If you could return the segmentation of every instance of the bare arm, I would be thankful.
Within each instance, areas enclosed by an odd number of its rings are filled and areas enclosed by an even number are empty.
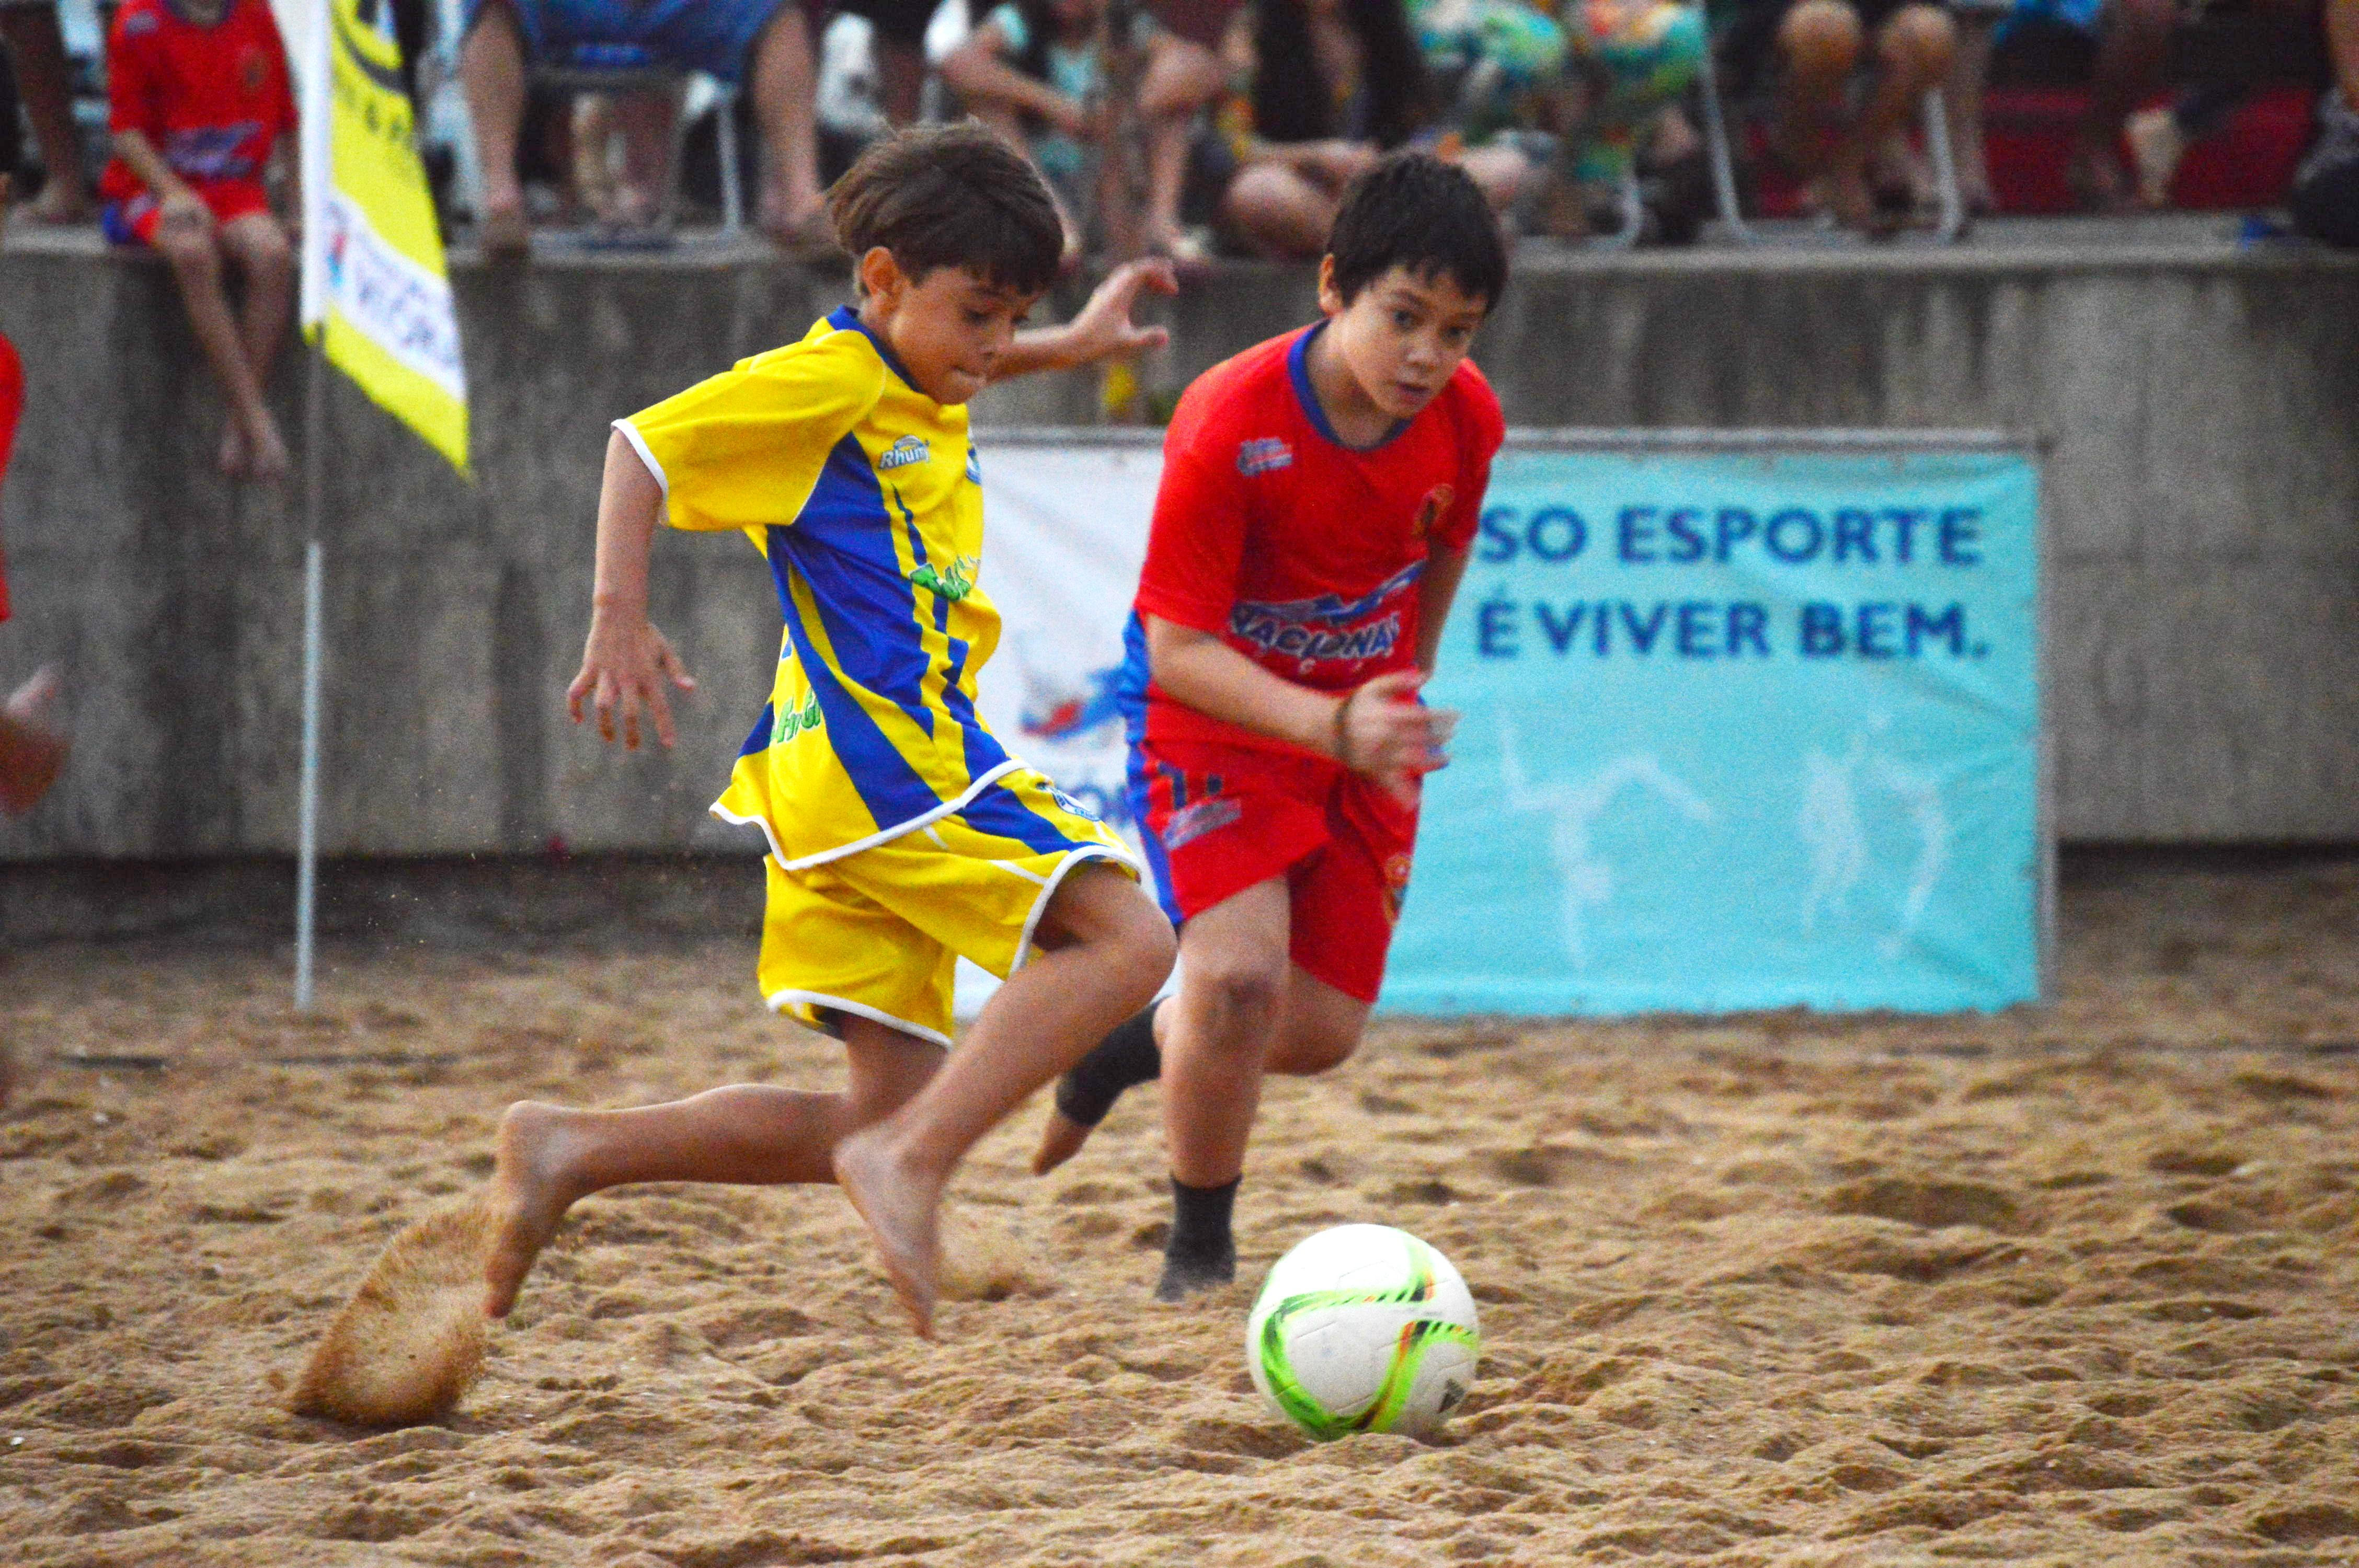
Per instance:
[[[620,708],[625,747],[635,751],[640,743],[640,708],[646,708],[660,743],[669,748],[677,739],[664,684],[692,692],[697,685],[648,617],[648,561],[654,532],[663,515],[662,486],[619,429],[609,436],[599,505],[592,621],[581,669],[568,689],[567,701],[573,722],[582,722],[584,697],[591,698],[602,740],[615,739],[615,711]]]
[[[168,211],[177,202],[197,202],[201,211],[201,201],[189,186],[171,168],[144,133],[136,129],[125,129],[114,133],[113,145],[115,152],[137,178]]]
[[[1416,655],[1418,667],[1430,675],[1435,667],[1440,646],[1454,599],[1469,562],[1469,551],[1436,547],[1430,551],[1419,588],[1419,621]]]
[[[1397,795],[1414,800],[1416,778],[1436,766],[1435,751],[1454,717],[1418,705],[1413,699],[1425,676],[1421,670],[1405,670],[1376,677],[1342,697],[1302,687],[1272,674],[1212,633],[1149,615],[1145,619],[1149,664],[1154,681],[1170,698],[1201,713],[1330,758],[1373,778]]]
[[[1086,135],[1088,118],[1081,105],[1049,85],[1007,64],[1000,55],[1008,39],[996,23],[985,22],[939,66],[941,81],[966,100],[1002,103],[1037,115],[1071,135]]]
[[[1136,325],[1130,318],[1143,291],[1171,295],[1178,293],[1177,275],[1168,261],[1151,260],[1130,262],[1116,269],[1098,287],[1082,310],[1064,325],[1019,332],[995,362],[992,374],[995,382],[1042,371],[1071,369],[1104,359],[1131,356],[1161,347],[1169,340],[1167,328]]]

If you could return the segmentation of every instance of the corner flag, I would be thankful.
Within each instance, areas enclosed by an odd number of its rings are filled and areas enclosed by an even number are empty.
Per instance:
[[[306,69],[302,71],[301,160],[305,224],[300,320],[332,362],[464,473],[468,470],[468,411],[458,331],[429,189],[413,140],[413,112],[399,78],[400,49],[390,34],[386,0],[320,0],[306,38]]]

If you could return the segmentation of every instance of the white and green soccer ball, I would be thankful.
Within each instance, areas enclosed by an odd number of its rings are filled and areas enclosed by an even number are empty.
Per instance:
[[[1296,1245],[1273,1266],[1247,1321],[1246,1351],[1251,1378],[1271,1405],[1313,1438],[1324,1441],[1366,1431],[1430,1437],[1472,1388],[1480,1350],[1476,1306],[1461,1275],[1441,1253],[1405,1231],[1381,1225],[1353,1224],[1320,1231]]]

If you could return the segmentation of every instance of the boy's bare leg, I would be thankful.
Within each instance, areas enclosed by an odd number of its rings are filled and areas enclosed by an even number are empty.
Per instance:
[[[1083,863],[1066,875],[1041,919],[1038,950],[992,998],[942,1071],[911,1101],[883,1122],[840,1141],[832,1160],[837,1179],[867,1223],[919,1334],[929,1337],[937,1284],[937,1210],[951,1173],[970,1148],[1031,1095],[1081,1058],[1107,1031],[1147,1003],[1169,975],[1175,947],[1169,922],[1132,880],[1112,867]]]
[[[1777,34],[1783,71],[1774,134],[1783,158],[1798,172],[1821,181],[1824,199],[1838,222],[1864,228],[1873,212],[1864,180],[1864,152],[1854,129],[1839,124],[1844,91],[1864,44],[1859,16],[1844,0],[1800,0],[1786,13]]]
[[[1947,13],[1930,5],[1913,4],[1895,13],[1877,33],[1875,42],[1876,63],[1870,94],[1855,132],[1864,165],[1866,157],[1897,149],[1907,158],[1906,128],[1914,122],[1926,93],[1948,81],[1957,52],[1957,28]]]
[[[268,214],[254,212],[222,226],[221,249],[243,265],[245,282],[245,301],[239,322],[239,336],[258,387],[266,382],[290,321],[295,272],[294,250],[285,230]],[[262,427],[245,431],[246,470],[258,480],[284,478],[290,466],[287,446],[265,404]]]
[[[1263,1068],[1265,1074],[1310,1077],[1327,1072],[1350,1057],[1361,1040],[1371,1006],[1337,989],[1289,962],[1281,1008]],[[1053,1105],[1031,1167],[1035,1174],[1045,1174],[1066,1162],[1082,1148],[1099,1123],[1078,1121]],[[1169,1053],[1177,1012],[1168,998],[1152,1012],[1150,1028],[1158,1058]],[[1160,1076],[1159,1064],[1146,1076]]]
[[[731,1085],[673,1102],[624,1110],[582,1110],[528,1101],[512,1106],[501,1121],[495,1142],[495,1170],[483,1200],[492,1224],[484,1261],[487,1316],[506,1316],[535,1260],[573,1203],[606,1188],[643,1182],[686,1181],[745,1184],[825,1184],[835,1180],[829,1157],[838,1140],[888,1115],[918,1093],[942,1064],[941,1048],[864,1019],[847,1019],[844,1031],[850,1082],[842,1093],[802,1091],[765,1085]]]
[[[192,330],[222,386],[241,440],[223,445],[223,471],[235,478],[245,473],[255,451],[265,438],[277,443],[283,465],[284,447],[270,416],[223,287],[222,242],[208,219],[178,220],[168,214],[157,232],[155,244],[172,266]]]

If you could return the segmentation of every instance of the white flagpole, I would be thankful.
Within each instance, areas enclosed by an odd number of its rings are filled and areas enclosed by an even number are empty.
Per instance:
[[[295,1009],[300,1014],[313,1008],[323,633],[323,554],[321,533],[324,503],[327,380],[331,373],[325,351],[324,211],[332,177],[329,128],[330,15],[328,0],[308,5],[310,22],[299,51],[305,67],[298,75],[303,110],[299,122],[304,226],[300,319],[311,343],[307,368],[304,450],[306,532],[296,936]]]
[[[307,538],[305,569],[296,939],[295,1009],[307,1015],[313,1008],[319,786],[321,709],[323,550],[320,536],[324,483],[324,409],[328,364],[323,351],[315,348],[309,365],[305,448]]]

